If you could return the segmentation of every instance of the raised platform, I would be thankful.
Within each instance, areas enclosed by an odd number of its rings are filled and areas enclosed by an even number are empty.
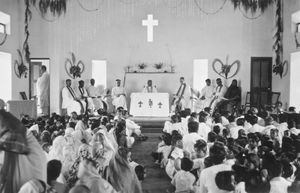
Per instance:
[[[158,130],[155,132],[161,132],[161,131],[164,126],[165,121],[169,121],[171,120],[170,117],[140,117],[134,116],[136,117],[130,117],[131,121],[132,120],[143,127],[142,133],[143,132],[148,132],[153,133],[152,129]]]

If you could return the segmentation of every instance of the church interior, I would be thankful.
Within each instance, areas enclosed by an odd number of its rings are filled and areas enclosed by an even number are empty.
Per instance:
[[[239,192],[268,192],[297,193],[300,189],[300,70],[300,0],[295,0],[0,0],[0,64],[2,73],[0,79],[0,193],[29,192],[44,192],[69,193],[82,192],[167,193],[188,192],[198,193]]]

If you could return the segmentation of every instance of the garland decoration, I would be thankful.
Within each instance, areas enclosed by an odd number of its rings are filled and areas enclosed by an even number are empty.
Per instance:
[[[275,0],[231,0],[234,6],[234,9],[236,9],[240,7],[241,6],[247,11],[245,12],[251,11],[251,13],[255,13],[259,8],[263,14],[265,10],[274,3],[277,1]]]

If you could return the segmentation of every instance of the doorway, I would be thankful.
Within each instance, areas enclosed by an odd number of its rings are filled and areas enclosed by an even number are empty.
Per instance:
[[[259,111],[263,110],[265,105],[265,104],[269,104],[271,103],[272,83],[272,57],[251,57],[251,87],[250,91],[251,93],[250,100],[251,106],[256,107],[257,107]]]

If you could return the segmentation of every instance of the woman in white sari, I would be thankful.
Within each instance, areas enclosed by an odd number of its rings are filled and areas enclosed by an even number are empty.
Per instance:
[[[63,162],[64,158],[63,157],[63,149],[66,144],[66,141],[64,137],[62,136],[58,136],[53,140],[53,144],[51,148],[50,149],[48,157],[49,161],[52,160],[58,160],[62,162]]]

